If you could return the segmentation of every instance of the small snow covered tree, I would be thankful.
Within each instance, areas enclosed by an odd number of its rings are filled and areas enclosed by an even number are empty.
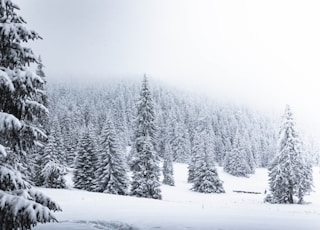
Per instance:
[[[193,169],[193,175],[192,184],[193,182],[192,190],[203,193],[224,193],[223,182],[219,178],[214,162],[214,151],[208,143],[204,143],[203,140],[207,140],[206,136],[210,134],[203,131],[199,131],[195,134],[194,141],[197,146],[196,155],[194,164]]]
[[[224,171],[225,171],[230,174],[236,176],[243,176],[245,177],[252,172],[252,171],[248,163],[248,155],[243,147],[243,145],[240,138],[241,138],[239,132],[237,131],[233,142],[232,149],[232,150],[227,153],[225,158],[224,167]]]
[[[166,143],[165,146],[164,154],[163,171],[163,183],[172,186],[174,186],[175,183],[173,175],[173,158],[172,153],[170,147],[168,143]]]
[[[59,155],[60,156],[58,152],[57,152],[55,136],[52,132],[48,137],[48,141],[46,146],[44,150],[44,154],[42,157],[41,173],[41,177],[43,181],[43,185],[48,188],[66,188],[66,182],[64,178],[66,174],[66,170],[64,166],[62,165],[58,159]]]
[[[78,153],[75,164],[74,176],[73,179],[75,188],[81,189],[89,191],[93,191],[96,190],[96,180],[95,178],[97,166],[97,151],[93,137],[92,131],[88,127],[80,141],[79,145]]]
[[[129,179],[127,173],[127,166],[123,155],[119,147],[118,140],[115,133],[115,129],[113,124],[109,118],[106,123],[101,135],[100,153],[98,165],[97,176],[96,175],[97,181],[97,191],[101,192],[121,195],[125,195],[128,193]]]
[[[50,210],[55,211],[61,210],[57,204],[44,195],[31,189],[31,185],[25,180],[25,176],[18,171],[20,168],[18,163],[27,165],[26,159],[35,146],[40,144],[41,140],[47,137],[41,128],[38,121],[42,114],[47,113],[47,109],[39,99],[43,93],[41,89],[44,82],[39,76],[27,69],[28,64],[36,62],[36,59],[31,49],[23,46],[24,42],[41,38],[36,32],[28,30],[25,26],[25,21],[15,12],[19,8],[10,0],[2,0],[0,3],[0,229],[30,229],[39,222],[44,223],[56,220]]]
[[[134,152],[131,164],[133,175],[131,187],[131,195],[141,197],[161,199],[160,181],[159,176],[160,175],[159,158],[155,150],[156,136],[155,116],[153,103],[146,76],[144,77],[137,107],[137,111]]]
[[[265,199],[272,203],[294,203],[294,195],[298,196],[300,204],[303,200],[303,196],[312,190],[312,169],[311,165],[305,157],[302,145],[302,142],[296,130],[292,112],[289,106],[287,104],[280,129],[278,147],[278,152],[272,162],[269,169],[269,181],[271,194]]]

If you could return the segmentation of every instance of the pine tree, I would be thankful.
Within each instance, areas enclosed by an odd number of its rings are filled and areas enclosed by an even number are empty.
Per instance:
[[[174,186],[175,183],[173,175],[173,159],[171,150],[169,145],[168,143],[166,144],[165,145],[164,159],[163,166],[163,183],[167,185]]]
[[[42,185],[48,188],[66,188],[66,182],[64,178],[66,174],[66,170],[64,166],[62,165],[58,159],[59,155],[59,152],[57,152],[57,144],[55,138],[55,134],[51,133],[48,138],[48,142],[44,150],[44,154],[42,157],[41,174],[40,174],[43,181]]]
[[[96,190],[95,176],[97,160],[97,151],[96,147],[94,143],[92,131],[88,127],[80,141],[79,146],[78,153],[75,165],[74,175],[73,179],[75,188],[81,189],[89,191],[93,191]]]
[[[209,130],[201,130],[195,137],[195,141],[199,143],[197,143],[197,149],[195,153],[196,155],[195,159],[193,176],[192,183],[193,183],[192,190],[203,193],[224,193],[223,182],[219,178],[214,162],[214,152],[213,148],[209,148],[209,144],[202,141],[209,139],[205,137],[211,134],[205,132]]]
[[[237,131],[234,140],[232,148],[232,150],[227,153],[224,164],[224,170],[228,173],[235,176],[241,176],[245,177],[252,172],[252,171],[248,163],[248,155],[243,147],[243,145],[241,141],[239,131]]]
[[[57,204],[41,193],[31,190],[31,185],[25,180],[25,176],[18,171],[22,167],[19,167],[18,162],[23,165],[27,165],[27,158],[34,147],[47,137],[41,128],[38,121],[40,117],[48,112],[46,108],[39,99],[43,93],[41,89],[44,82],[39,76],[27,69],[28,65],[36,62],[36,58],[31,49],[23,46],[27,41],[41,38],[36,32],[28,30],[25,26],[25,21],[15,12],[19,8],[10,0],[2,0],[0,3],[0,116],[0,229],[29,229],[34,226],[39,222],[44,223],[57,220],[49,210],[56,211],[61,210]]]
[[[114,125],[109,118],[106,123],[101,135],[101,143],[100,158],[98,166],[97,175],[97,191],[102,192],[114,194],[125,195],[128,193],[129,179],[127,175],[127,167],[125,163],[124,157],[120,151],[118,140],[116,137]]]
[[[303,149],[302,142],[296,130],[292,112],[289,106],[287,104],[282,124],[280,128],[278,150],[278,152],[271,164],[269,170],[269,180],[271,195],[266,198],[266,200],[272,203],[294,203],[294,196],[298,196],[300,204],[303,200],[304,195],[311,191],[312,185],[312,167],[305,158]]]
[[[131,187],[131,195],[140,197],[144,197],[157,199],[161,199],[160,181],[159,176],[160,176],[159,157],[155,151],[156,139],[156,132],[155,117],[153,103],[146,76],[144,77],[137,107],[137,113],[135,139],[134,153],[131,167],[133,172],[133,175]]]
[[[158,158],[155,151],[154,151],[151,139],[148,136],[140,138],[139,143],[140,147],[140,151],[137,155],[135,161],[135,169],[133,172],[131,187],[131,195],[139,197],[151,198],[156,199],[162,199],[161,194],[159,178],[160,176],[160,170]]]
[[[190,150],[188,148],[187,137],[182,122],[175,118],[171,123],[172,130],[171,131],[171,137],[172,135],[170,142],[173,156],[173,160],[176,162],[186,162],[188,159],[190,154]]]
[[[193,140],[193,145],[191,151],[191,158],[188,165],[188,181],[189,183],[193,183],[195,179],[196,175],[197,162],[201,161],[201,157],[202,157],[200,153],[204,153],[205,151],[204,143],[202,137],[201,132],[198,127],[197,130],[194,135]]]

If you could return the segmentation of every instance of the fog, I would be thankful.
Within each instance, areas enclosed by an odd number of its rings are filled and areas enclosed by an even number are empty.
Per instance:
[[[163,0],[79,0],[75,1],[67,0],[44,1],[40,0],[16,0],[21,9],[21,15],[26,19],[29,28],[36,30],[44,39],[31,44],[37,54],[41,55],[46,68],[45,70],[50,81],[63,78],[81,79],[86,78],[106,78],[112,76],[142,76],[145,72],[152,77],[174,85],[215,96],[243,102],[263,108],[280,111],[284,110],[285,104],[290,104],[299,121],[316,132],[320,126],[320,111],[318,83],[320,56],[320,32],[318,25],[320,18],[320,3],[316,1],[263,1]]]

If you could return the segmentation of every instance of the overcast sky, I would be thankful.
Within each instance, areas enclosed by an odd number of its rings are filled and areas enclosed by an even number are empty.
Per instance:
[[[265,1],[223,0],[217,1],[209,0],[52,0],[14,0],[21,8],[21,14],[28,23],[28,27],[37,31],[45,40],[34,43],[35,52],[42,55],[48,77],[52,79],[60,76],[87,77],[98,76],[102,77],[126,75],[142,76],[143,73],[170,83],[221,96],[277,109],[284,109],[285,104],[291,104],[298,117],[308,120],[310,126],[320,126],[320,92],[319,88],[320,64],[320,1],[269,0]]]

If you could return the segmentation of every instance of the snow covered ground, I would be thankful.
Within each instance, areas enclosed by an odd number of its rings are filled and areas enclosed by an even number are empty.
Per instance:
[[[149,229],[188,230],[248,230],[252,229],[257,230],[285,229],[296,230],[320,230],[320,171],[319,167],[314,168],[314,179],[315,191],[305,198],[306,202],[311,202],[305,205],[283,205],[271,204],[262,202],[265,196],[264,192],[268,187],[267,169],[257,169],[256,174],[248,178],[238,178],[225,173],[222,169],[218,168],[220,178],[224,181],[225,194],[203,194],[190,191],[191,185],[187,183],[187,164],[174,164],[176,186],[172,187],[163,185],[162,190],[163,200],[157,200],[88,192],[79,190],[61,190],[38,188],[55,200],[61,205],[63,212],[55,214],[60,223],[38,225],[35,229],[39,230],[46,229],[119,229],[123,230],[134,229],[144,230]],[[240,190],[256,192],[260,192],[263,194],[254,194],[236,193],[232,190]]]

